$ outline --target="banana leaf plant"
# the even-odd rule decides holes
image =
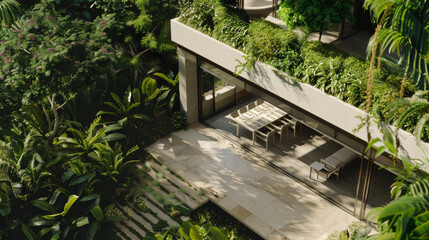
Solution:
[[[106,102],[104,103],[112,109],[110,111],[106,111],[102,110],[97,113],[97,116],[101,115],[105,115],[113,117],[116,121],[120,122],[124,122],[128,119],[134,118],[141,119],[148,121],[151,119],[145,114],[140,113],[140,108],[141,102],[140,97],[140,93],[138,89],[131,91],[128,89],[125,94],[123,101],[116,93],[110,92],[111,95],[115,102]],[[107,122],[110,123],[112,122]]]
[[[114,204],[111,204],[102,209],[99,204],[100,200],[100,195],[89,195],[83,198],[72,194],[67,190],[63,188],[58,188],[48,201],[43,199],[33,200],[29,203],[41,211],[41,214],[37,214],[25,224],[22,224],[21,228],[27,239],[32,240],[47,239],[43,236],[50,234],[50,239],[95,239],[100,226],[104,222],[122,220],[122,217],[108,214],[114,207]],[[67,196],[67,199],[63,205],[58,205],[60,194]],[[34,230],[40,230],[36,233]]]
[[[94,167],[100,174],[107,177],[116,183],[122,185],[127,185],[131,180],[129,176],[132,169],[133,164],[139,162],[138,160],[130,160],[126,159],[129,155],[139,149],[138,146],[132,148],[124,155],[121,149],[120,145],[116,145],[113,149],[108,145],[98,145],[96,150],[95,150],[89,155],[91,159],[95,162]]]
[[[368,214],[367,218],[370,220],[376,220],[379,225],[380,233],[373,236],[369,239],[429,239],[429,195],[423,195],[411,196],[403,196],[393,201],[384,207],[374,209]]]
[[[97,146],[102,145],[107,143],[105,142],[117,141],[125,138],[126,137],[123,133],[113,132],[114,130],[118,130],[122,128],[120,124],[114,124],[107,126],[100,126],[101,117],[99,115],[93,122],[90,126],[86,132],[79,131],[82,127],[79,123],[71,122],[68,123],[69,127],[67,130],[68,134],[66,132],[58,138],[58,142],[56,144],[73,160],[79,159],[83,158],[88,159],[88,154],[93,151],[97,149]],[[73,126],[74,124],[77,128]]]
[[[163,93],[158,97],[157,101],[160,102],[167,100],[168,106],[169,111],[171,112],[174,108],[177,102],[178,102],[179,84],[179,75],[178,73],[174,79],[170,78],[164,74],[160,73],[154,73],[154,75],[164,80],[169,84],[167,85],[163,85],[159,90]]]
[[[387,127],[383,125],[383,139],[376,138],[371,141],[366,150],[368,150],[372,147],[376,149],[375,158],[387,151],[402,162],[402,166],[400,165],[390,169],[399,173],[394,184],[392,184],[392,197],[394,200],[384,207],[375,208],[368,213],[367,220],[378,222],[379,233],[372,236],[368,239],[429,239],[429,174],[420,170],[420,167],[429,163],[427,159],[420,160],[416,159],[410,159],[405,156],[399,156],[397,149],[398,147],[393,134]]]

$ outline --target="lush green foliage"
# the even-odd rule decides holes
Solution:
[[[91,8],[91,5],[95,4],[96,0],[41,0],[42,3],[54,4],[54,5],[56,9],[59,13],[66,14],[74,18],[77,18],[89,20],[92,18],[92,15],[96,15],[98,13],[95,13],[93,8]]]
[[[99,77],[105,74],[105,67],[115,62],[118,54],[111,46],[111,38],[118,30],[115,20],[109,16],[104,16],[91,22],[86,22],[79,20],[70,20],[57,14],[53,10],[38,4],[33,10],[26,13],[16,24],[16,29],[4,28],[0,29],[0,56],[1,71],[0,76],[0,125],[6,129],[10,129],[13,123],[19,122],[21,118],[10,113],[18,113],[23,104],[31,102],[40,102],[45,96],[60,93],[68,99],[74,95],[83,95],[94,100],[96,105],[102,97],[107,87],[106,82]],[[76,96],[77,100],[81,96]]]
[[[147,240],[176,239],[183,239],[192,240],[196,239],[219,240],[225,239],[238,240],[256,240],[263,239],[223,210],[214,204],[210,202],[199,208],[191,214],[191,219],[182,223],[179,229],[171,229],[162,236],[158,235],[152,237],[148,237]]]
[[[244,70],[244,67],[251,68],[256,61],[265,62],[279,70],[283,71],[296,78],[357,107],[364,108],[365,94],[369,64],[362,59],[339,50],[332,46],[318,42],[308,42],[299,39],[293,31],[285,29],[263,20],[255,20],[248,24],[244,22],[241,14],[228,9],[222,1],[212,0],[199,0],[184,6],[181,12],[180,21],[217,39],[237,48],[245,53],[245,62],[238,65],[238,72]],[[374,90],[372,94],[374,115],[379,116],[384,120],[390,109],[390,104],[399,97],[399,89],[401,89],[402,77],[396,73],[382,67],[375,72]],[[404,97],[410,96],[415,92],[415,86],[407,81],[404,86]],[[222,21],[232,27],[219,28],[222,31],[217,31],[218,26],[222,26]],[[416,119],[409,124],[416,126]],[[236,22],[231,25],[230,21]],[[234,39],[229,36],[236,36]],[[224,15],[228,17],[218,17]],[[412,130],[406,127],[405,129]]]
[[[303,82],[308,83],[342,100],[360,108],[364,108],[366,79],[369,67],[368,63],[357,57],[336,49],[332,46],[327,45],[319,42],[309,42],[304,45],[301,51],[303,62],[296,70],[294,75]],[[389,110],[388,105],[393,101],[399,97],[399,91],[402,78],[383,68],[374,73],[375,79],[373,98],[373,112],[385,112]],[[405,95],[408,96],[414,92],[414,88],[412,84],[407,84],[405,90]]]
[[[394,123],[399,127],[407,130],[414,133],[417,139],[421,139],[424,141],[429,141],[429,130],[427,124],[429,117],[429,112],[428,91],[417,91],[414,95],[410,97],[402,98],[390,104],[389,105],[389,110],[386,115],[388,121]]]
[[[127,23],[135,28],[137,32],[143,33],[143,37],[141,39],[141,43],[143,47],[150,49],[153,51],[161,53],[174,51],[176,47],[170,40],[170,25],[169,20],[177,14],[178,6],[178,0],[163,0],[159,1],[141,0],[135,0],[135,4],[140,11],[140,13],[137,18]]]
[[[238,49],[243,50],[246,48],[247,41],[248,21],[248,17],[242,12],[226,7],[222,1],[214,0],[198,0],[194,1],[186,1],[181,5],[180,16],[180,21],[225,43]]]
[[[289,73],[293,72],[294,68],[301,62],[301,58],[299,55],[299,50],[300,46],[297,34],[292,31],[279,31],[279,27],[262,19],[258,20],[255,20],[250,23],[248,31],[248,38],[245,51],[246,55],[246,64],[249,71],[256,61],[256,60],[267,63],[282,71]]]
[[[392,64],[401,66],[405,76],[412,77],[421,90],[427,90],[429,83],[429,1],[425,0],[415,1],[402,0],[398,1],[376,0],[365,0],[365,7],[370,9],[375,19],[381,26],[376,39],[376,44],[380,46],[379,52],[383,52],[387,49],[391,52],[396,52],[400,56],[399,60],[389,58],[384,60]],[[374,43],[374,36],[368,46],[368,53],[370,52]]]
[[[213,203],[209,202],[201,207],[191,214],[191,218],[190,221],[194,224],[201,226],[203,226],[206,224],[210,224],[218,227],[227,239],[238,239],[236,240],[244,239],[253,239],[258,240],[262,238],[250,230],[244,225],[238,221],[226,212],[217,206]]]
[[[389,203],[387,206],[373,209],[366,217],[370,220],[378,221],[379,233],[371,237],[371,239],[427,239],[429,235],[428,229],[429,225],[429,173],[421,169],[429,165],[428,159],[420,160],[407,158],[407,156],[399,155],[398,149],[400,143],[395,140],[392,132],[388,129],[384,127],[384,134],[383,139],[376,138],[371,141],[367,148],[367,150],[375,146],[376,144],[381,143],[380,147],[376,147],[376,157],[387,151],[402,163],[397,165],[393,170],[399,173],[394,184],[392,186],[392,196],[395,200]]]
[[[368,238],[368,236],[372,229],[370,226],[365,223],[361,222],[355,222],[348,226],[346,230],[340,231],[336,231],[332,233],[327,236],[326,240],[363,240]]]
[[[372,239],[428,239],[429,235],[429,173],[423,169],[429,167],[429,161],[426,159],[410,159],[406,156],[399,154],[400,143],[394,138],[394,134],[388,128],[383,126],[383,139],[377,138],[373,139],[368,145],[365,152],[374,147],[375,151],[374,159],[387,151],[392,155],[397,162],[395,167],[389,169],[399,174],[392,185],[391,193],[394,200],[383,207],[375,208],[369,212],[366,218],[368,221],[372,221],[378,224],[378,232],[369,236],[370,228],[365,224],[353,225],[349,226],[347,230],[330,234],[327,239],[329,240]]]
[[[193,225],[190,221],[184,221],[180,227],[179,232],[183,238],[193,240],[198,240],[202,239],[209,240],[213,239],[216,240],[223,240],[227,239],[224,235],[219,229],[219,228],[212,226],[212,224],[211,223],[207,223],[202,226],[197,225]]]
[[[110,137],[106,133],[107,127],[98,125],[99,119],[96,119],[86,132],[72,127],[68,131],[73,133],[73,137],[64,135],[51,141],[47,137],[36,134],[33,129],[23,140],[17,136],[8,143],[1,142],[5,150],[0,157],[2,191],[1,200],[7,204],[3,206],[0,233],[6,236],[23,239],[24,235],[29,239],[45,239],[94,238],[102,222],[118,219],[114,216],[107,216],[109,211],[113,209],[113,205],[107,206],[114,194],[114,186],[128,183],[127,176],[131,170],[125,166],[131,164],[131,161],[125,161],[119,148],[115,148],[114,154],[106,141],[115,139],[114,133]],[[23,184],[19,191],[12,188],[19,183]],[[102,159],[97,157],[101,155],[109,156]],[[110,154],[115,159],[109,158]]]
[[[317,30],[319,31],[323,31],[330,28],[332,23],[341,22],[344,18],[351,19],[353,18],[351,10],[352,5],[350,0],[326,0],[322,1],[316,0],[283,0],[279,6],[278,14],[283,21],[290,27],[293,29],[298,26],[302,26],[310,32]]]
[[[34,5],[37,1],[26,2],[25,7],[28,11],[10,27],[3,26],[0,31],[0,114],[1,145],[0,155],[0,238],[25,239],[94,239],[103,223],[118,219],[118,213],[111,203],[122,198],[115,190],[129,185],[136,160],[144,160],[144,147],[158,138],[186,126],[186,119],[182,114],[174,112],[178,109],[178,79],[172,79],[173,74],[162,68],[152,68],[164,61],[158,51],[144,44],[145,49],[128,40],[143,36],[124,25],[132,18],[147,12],[130,1],[104,0],[100,1],[42,0],[43,4]],[[108,110],[89,124],[105,100]],[[169,72],[165,74],[157,73],[145,79],[148,70]],[[151,8],[149,1],[140,1],[142,7]],[[158,23],[152,21],[152,30],[157,29]],[[157,226],[162,227],[166,223],[160,222]],[[152,15],[159,7],[151,10]],[[89,22],[78,19],[87,18]],[[135,57],[139,60],[131,63]]]

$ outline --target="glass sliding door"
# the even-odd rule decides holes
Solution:
[[[214,99],[214,76],[209,73],[205,71],[199,71],[201,72],[200,76],[200,80],[202,88],[201,98],[201,106],[202,118],[205,119],[210,116],[214,114],[215,110]]]
[[[201,67],[200,72],[200,108],[202,120],[204,120],[218,112],[234,105],[236,101],[236,86],[220,78],[212,73],[211,71]]]
[[[221,79],[215,77],[214,85],[215,105],[215,112],[218,112],[227,108],[234,105],[235,103],[236,87],[233,85]]]

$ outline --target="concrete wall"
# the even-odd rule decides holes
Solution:
[[[365,115],[364,111],[342,101],[319,90],[308,84],[293,81],[286,73],[277,70],[266,64],[258,62],[251,71],[244,71],[240,73],[241,77],[267,90],[273,94],[325,121],[346,133],[349,140],[355,137],[357,141],[367,141],[367,133],[366,128],[356,129]],[[173,19],[171,22],[171,30],[172,40],[178,44],[230,71],[235,73],[236,67],[239,63],[244,61],[242,52],[212,38]],[[403,148],[401,151],[402,155],[407,155],[411,157],[423,159],[425,156],[422,149],[429,153],[429,144],[425,143],[421,147],[417,145],[416,139],[409,133],[399,129],[399,139]],[[373,125],[370,130],[372,137],[383,137],[377,126]],[[337,132],[330,132],[328,130],[322,132],[337,139]],[[361,151],[361,146],[354,148]],[[340,137],[345,138],[343,132]]]
[[[177,54],[178,52],[179,72],[179,88],[181,108],[184,113],[185,111],[189,123],[198,122],[198,77],[197,58],[193,55],[189,53],[178,48]]]

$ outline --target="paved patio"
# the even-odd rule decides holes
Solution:
[[[291,239],[295,240],[324,239],[331,231],[344,229],[351,223],[358,220],[349,213],[340,208],[301,182],[282,173],[268,165],[255,154],[248,151],[237,142],[227,140],[216,131],[199,124],[194,124],[187,130],[179,131],[159,140],[147,148],[152,155],[195,186],[202,189],[211,200],[266,239]]]

